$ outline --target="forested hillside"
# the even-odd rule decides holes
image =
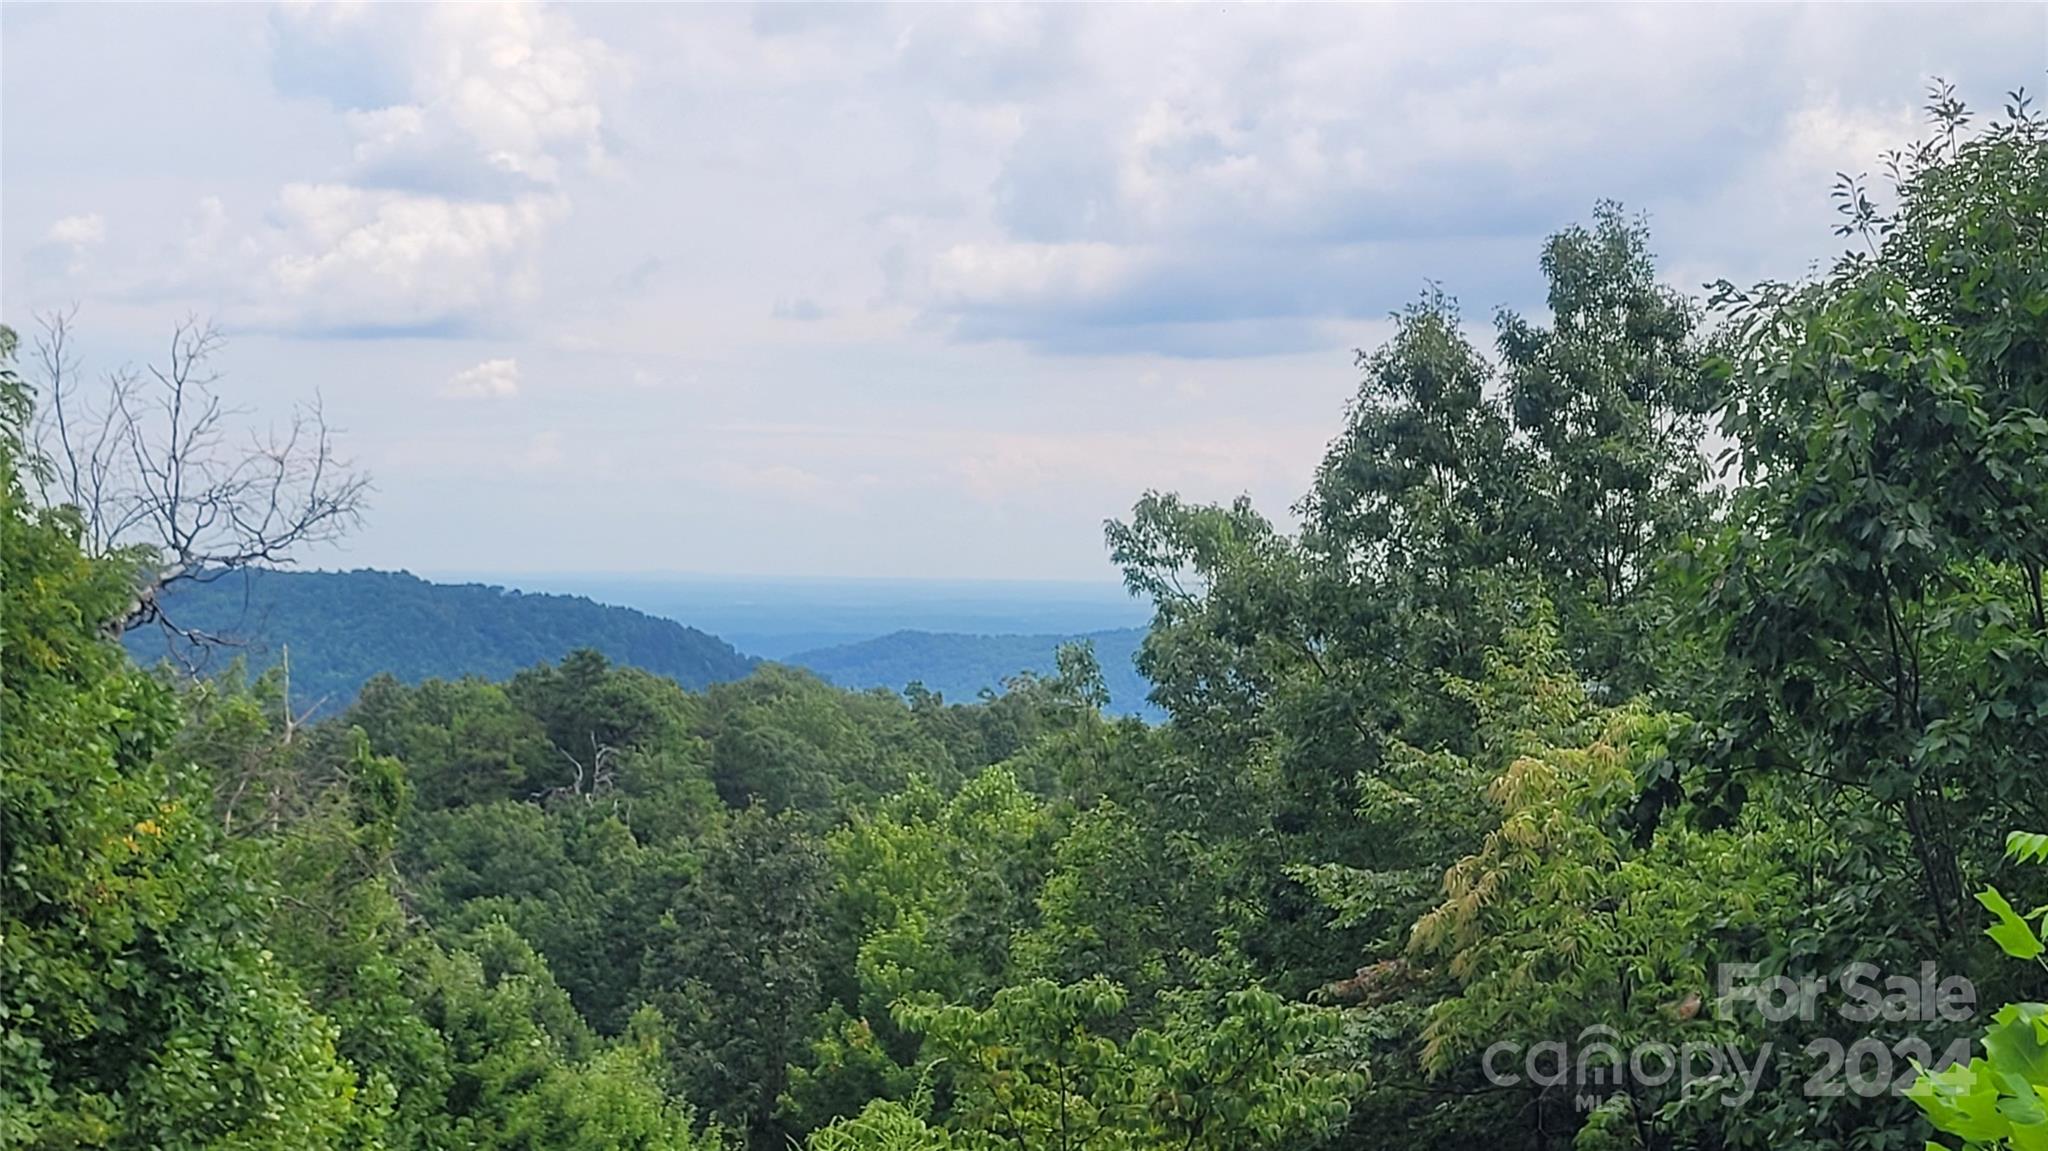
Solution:
[[[196,678],[138,668],[111,637],[181,572],[156,549],[102,545],[86,508],[37,498],[52,465],[30,439],[32,395],[9,366],[0,389],[0,1148],[964,1151],[1148,1151],[2044,1148],[2048,1123],[2048,783],[2048,124],[2022,102],[1976,126],[1944,95],[1933,142],[1897,156],[1895,188],[1843,187],[1845,257],[1809,279],[1687,296],[1660,280],[1645,222],[1608,203],[1534,252],[1549,282],[1547,315],[1495,314],[1490,350],[1449,295],[1427,292],[1359,362],[1361,381],[1288,531],[1244,499],[1214,506],[1155,491],[1106,531],[1111,558],[1156,613],[1137,655],[1166,723],[1111,718],[1097,656],[1079,647],[986,701],[844,690],[778,664],[699,690],[583,650],[496,682],[379,677],[340,715],[296,725],[273,676]]]
[[[289,646],[291,690],[296,707],[330,714],[346,707],[370,678],[386,673],[406,683],[471,675],[497,680],[584,647],[695,689],[746,676],[755,662],[716,637],[662,618],[573,596],[534,594],[485,585],[432,583],[400,571],[301,572],[247,569],[177,584],[162,596],[165,616],[175,627],[143,627],[127,632],[123,644],[145,666],[168,659],[178,666],[217,671],[236,655],[256,672],[275,665]]]
[[[986,691],[995,693],[1020,672],[1048,675],[1054,673],[1056,652],[1063,645],[1084,643],[1093,648],[1109,697],[1104,709],[1113,714],[1160,718],[1160,713],[1146,702],[1151,687],[1135,669],[1135,656],[1145,632],[1141,629],[1116,629],[1073,635],[972,635],[903,630],[869,640],[798,652],[782,661],[811,670],[836,685],[857,689],[879,687],[899,691],[913,683],[953,701],[969,701]]]

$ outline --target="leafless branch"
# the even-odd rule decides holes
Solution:
[[[613,791],[615,783],[614,771],[618,753],[616,748],[599,742],[593,733],[590,737],[592,748],[592,760],[588,767],[572,753],[557,745],[556,749],[573,766],[574,773],[570,783],[546,788],[532,793],[532,798],[548,803],[563,797],[580,798],[586,803],[592,802],[600,793]],[[590,782],[585,786],[586,772]]]
[[[108,372],[96,389],[81,386],[74,340],[75,309],[40,315],[32,360],[42,397],[34,434],[53,464],[41,495],[48,505],[73,505],[84,523],[86,545],[95,556],[146,547],[155,557],[125,615],[110,625],[119,632],[158,622],[171,638],[197,647],[219,643],[220,637],[174,626],[164,617],[163,590],[179,582],[209,580],[227,572],[292,565],[306,548],[334,541],[358,525],[370,488],[369,479],[337,454],[334,432],[318,399],[295,407],[283,427],[246,424],[247,412],[226,405],[216,390],[222,376],[214,364],[226,341],[214,325],[190,318],[173,328],[162,362]]]

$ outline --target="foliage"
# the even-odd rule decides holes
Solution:
[[[1191,1014],[1160,1030],[1140,1030],[1122,1045],[1094,1031],[1091,1026],[1121,1014],[1126,998],[1117,985],[1100,979],[1064,986],[1041,980],[1003,989],[989,1008],[901,1006],[898,1022],[925,1037],[931,1071],[943,1084],[949,1113],[934,1125],[901,1104],[879,1104],[812,1137],[812,1149],[854,1146],[865,1136],[887,1146],[926,1148],[1045,1148],[1060,1151],[1109,1151],[1163,1146],[1213,1149],[1311,1145],[1341,1121],[1360,1080],[1348,1072],[1316,1063],[1316,1047],[1334,1033],[1334,1018],[1254,989],[1232,992],[1213,1014]]]
[[[1666,1036],[1697,1042],[1712,1036],[1704,1022],[1674,1029],[1671,1007],[1710,994],[1714,964],[1741,962],[1781,936],[1795,919],[1797,885],[1782,855],[1785,836],[1769,827],[1673,832],[1638,851],[1615,819],[1633,798],[1637,764],[1660,753],[1674,726],[1670,717],[1624,709],[1596,742],[1583,748],[1551,749],[1519,758],[1489,789],[1504,815],[1479,852],[1460,861],[1445,876],[1445,901],[1415,923],[1413,951],[1444,962],[1459,991],[1435,1005],[1425,1032],[1424,1065],[1441,1070],[1504,1038],[1531,1044],[1599,1029],[1619,1048]]]
[[[1654,602],[1646,594],[1665,549],[1708,524],[1713,500],[1701,447],[1708,415],[1719,403],[1718,387],[1703,367],[1695,304],[1657,280],[1645,223],[1608,201],[1595,208],[1593,228],[1573,226],[1548,239],[1542,254],[1552,325],[1546,329],[1509,311],[1496,317],[1508,409],[1533,458],[1526,476],[1540,486],[1531,561],[1559,615],[1563,648],[1609,701],[1625,699],[1658,683],[1659,670],[1646,639],[1654,623]]]
[[[160,759],[176,730],[177,710],[170,693],[129,666],[104,631],[128,607],[135,556],[91,560],[80,547],[81,524],[70,511],[31,511],[24,494],[26,396],[12,369],[13,334],[0,333],[0,607],[0,1146],[56,1146],[302,1148],[328,1145],[346,1123],[354,1094],[352,1078],[334,1052],[334,1028],[313,1011],[264,943],[264,887],[212,823],[198,773]]]
[[[2038,1002],[2014,1002],[2000,1007],[1980,1039],[1985,1055],[1931,1071],[1923,1068],[1907,1093],[1940,1131],[1960,1137],[1965,1147],[2022,1149],[2048,1146],[2048,1006]],[[1996,920],[1985,932],[2007,956],[2048,967],[2036,922],[2048,920],[2048,906],[2021,915],[1995,887],[1987,887],[1976,896]],[[2014,860],[2040,863],[2048,853],[2048,838],[2038,833],[2013,832],[2008,837],[2006,856]]]
[[[851,967],[859,982],[858,999],[846,1005],[871,1017],[886,1018],[892,1004],[905,997],[951,1002],[978,1000],[1000,987],[1011,966],[1011,940],[1033,917],[1032,897],[1042,888],[1057,830],[1056,819],[999,767],[982,774],[949,799],[921,780],[885,804],[874,817],[858,817],[827,840],[834,864],[833,921],[844,927],[856,949]]]
[[[735,819],[705,851],[700,871],[678,893],[647,948],[642,968],[643,984],[652,1001],[678,1024],[681,1041],[669,1056],[678,1080],[721,1124],[745,1134],[751,1147],[766,1148],[784,1143],[775,1110],[819,993],[822,934],[818,919],[825,875],[825,855],[790,816],[772,817],[756,807]]]
[[[1137,655],[1162,723],[1104,715],[1118,691],[1115,651],[1060,647],[996,693],[951,700],[916,683],[851,692],[784,665],[633,667],[612,628],[633,621],[541,597],[456,588],[482,648],[528,652],[484,675],[438,680],[412,641],[377,633],[343,642],[354,704],[308,715],[312,651],[290,670],[256,652],[209,680],[139,672],[108,634],[131,603],[146,554],[88,557],[75,509],[31,510],[27,391],[0,376],[0,1147],[697,1149],[740,1142],[759,1151],[1373,1147],[1893,1151],[1923,1143],[1916,1110],[1975,1146],[2048,1147],[2043,874],[2035,868],[1977,899],[1994,916],[1984,936],[1958,930],[1964,894],[1999,863],[1998,831],[2045,817],[2037,768],[2048,751],[2048,335],[2043,121],[2018,99],[1982,132],[1944,90],[1933,107],[1939,138],[1895,160],[1897,207],[1843,187],[1844,234],[1862,250],[1802,285],[1725,288],[1708,312],[1660,282],[1644,224],[1609,203],[1543,247],[1548,315],[1497,317],[1490,356],[1433,289],[1400,313],[1288,529],[1247,500],[1204,506],[1165,492],[1107,528],[1113,557],[1156,613]],[[1717,968],[1838,979],[1852,961],[1888,974],[1968,972],[1990,1003],[1982,1057],[1874,1091],[1830,1094],[1795,1060],[1843,1045],[1938,1051],[1978,1023],[1819,1011],[1763,1029],[1712,1008]],[[1624,1055],[1661,1044],[1779,1051],[1727,1107],[1724,1078],[1639,1081]],[[1499,1080],[1490,1051],[1577,1044],[1573,1086]],[[314,617],[373,617],[366,586],[414,605],[402,578],[339,576]],[[1733,464],[1714,485],[1700,448],[1717,410]],[[2005,839],[2005,855],[2048,862],[2048,835]]]
[[[834,689],[807,672],[771,664],[745,681],[707,691],[704,733],[711,745],[711,771],[720,795],[732,806],[764,805],[772,811],[795,810],[823,817],[873,803],[903,788],[914,775],[924,775],[949,787],[1015,746],[1003,734],[1023,739],[1043,727],[1044,711],[1057,705],[1026,694],[997,704],[966,718],[934,698],[915,694],[907,701],[885,691],[850,693]]]
[[[1716,299],[1729,315],[1732,400],[1723,422],[1745,483],[1730,523],[1694,555],[1682,593],[1693,600],[1690,623],[1720,644],[1713,703],[1722,727],[1710,749],[1711,787],[1739,790],[1757,772],[1798,772],[1871,793],[1907,829],[1926,906],[1941,930],[1955,928],[1967,869],[1994,857],[1998,827],[2044,817],[2030,776],[2048,748],[2048,623],[2041,586],[2048,555],[2048,292],[2038,259],[2048,233],[2048,124],[2019,97],[1983,134],[1968,136],[1964,109],[1939,91],[1932,111],[1940,137],[1892,161],[1898,207],[1882,215],[1854,181],[1840,189],[1846,232],[1864,244],[1811,284],[1721,285]]]

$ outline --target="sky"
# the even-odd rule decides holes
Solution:
[[[1389,313],[1440,283],[1482,340],[1498,307],[1541,313],[1541,240],[1610,197],[1648,215],[1662,276],[1678,287],[1801,275],[1837,250],[1828,195],[1834,172],[1878,171],[1882,152],[1920,137],[1925,86],[1940,75],[1987,112],[2013,87],[2048,85],[2048,6],[1268,6],[48,5],[6,3],[0,24],[0,313],[25,331],[39,312],[76,306],[76,344],[88,370],[149,362],[181,317],[210,317],[226,334],[222,390],[260,422],[317,395],[375,489],[368,520],[342,547],[304,557],[317,566],[467,571],[1112,580],[1101,528],[1149,488],[1215,501],[1246,493],[1277,518],[1303,493],[1357,383],[1353,352],[1385,338]]]

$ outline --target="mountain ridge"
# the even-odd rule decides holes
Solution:
[[[597,650],[613,662],[665,676],[694,691],[744,677],[766,661],[713,634],[668,616],[565,592],[531,591],[484,582],[439,582],[404,570],[360,569],[329,571],[250,570],[172,586],[161,600],[176,627],[228,640],[225,645],[195,645],[146,626],[124,637],[124,645],[140,664],[171,660],[209,673],[240,657],[254,674],[277,664],[289,646],[293,695],[317,715],[342,710],[374,675],[387,671],[405,683],[476,676],[497,681],[580,648]],[[980,633],[898,628],[883,634],[810,648],[772,661],[807,670],[843,688],[899,691],[915,681],[951,700],[965,702],[1023,672],[1051,675],[1058,646],[1080,640],[1093,644],[1114,713],[1160,718],[1132,661],[1145,628],[1111,628],[1062,633]]]
[[[210,666],[240,656],[254,672],[274,665],[289,645],[295,697],[316,701],[315,712],[344,709],[367,680],[385,670],[407,683],[472,675],[499,680],[582,647],[598,650],[615,663],[642,668],[696,690],[747,675],[760,661],[710,634],[667,618],[579,596],[531,592],[480,583],[449,584],[425,580],[408,572],[364,568],[347,571],[248,571],[172,586],[162,597],[164,611],[177,626],[230,640],[229,646],[205,654],[155,628],[140,628],[123,638],[130,655],[146,665],[167,658]]]

